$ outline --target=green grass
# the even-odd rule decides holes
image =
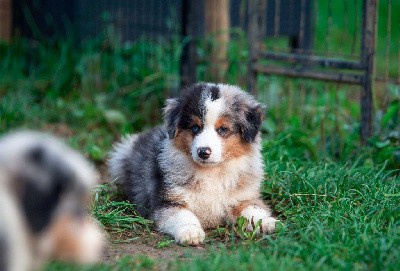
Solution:
[[[136,257],[123,256],[118,262],[114,264],[100,264],[83,266],[79,266],[75,264],[68,263],[54,262],[48,264],[43,270],[44,271],[74,270],[85,271],[104,271],[115,270],[121,271],[150,270],[155,270],[155,264],[153,260],[147,257],[143,256],[134,256]]]
[[[260,238],[241,235],[230,226],[218,233],[210,232],[206,240],[206,245],[211,251],[208,255],[196,257],[189,261],[170,260],[167,267],[172,270],[266,270],[362,270],[398,270],[400,266],[400,182],[399,171],[387,171],[384,166],[374,167],[357,161],[346,163],[338,163],[327,160],[312,162],[290,155],[282,149],[279,153],[272,149],[277,142],[267,142],[264,147],[264,154],[266,165],[266,180],[262,190],[264,198],[272,205],[282,224],[278,225],[276,234]],[[165,260],[141,258],[136,255],[130,255],[134,258],[124,258],[113,264],[102,265],[80,270],[123,270],[130,268],[158,269],[160,265],[165,266]],[[51,264],[48,270],[55,270]],[[280,148],[288,148],[282,144]],[[121,230],[126,226],[121,225]],[[70,270],[66,266],[64,270]]]
[[[110,234],[111,238],[109,239],[117,243],[129,242],[136,239],[140,238],[139,235],[149,233],[153,222],[142,217],[135,211],[135,206],[126,201],[121,199],[121,197],[115,188],[112,188],[110,184],[99,185],[95,191],[94,199],[91,208],[92,214],[103,227],[106,232]]]
[[[0,45],[0,129],[0,133],[19,127],[50,131],[68,138],[69,143],[74,147],[82,150],[95,161],[104,161],[109,147],[115,139],[124,133],[141,130],[159,123],[163,101],[169,91],[176,86],[175,80],[178,60],[172,50],[178,48],[172,43],[149,46],[144,40],[122,48],[104,45],[111,37],[106,37],[104,42],[93,41],[77,50],[68,41],[55,44],[39,43],[32,47],[27,40],[16,40],[10,46]]]
[[[204,254],[183,259],[163,260],[142,255],[127,255],[113,262],[81,267],[66,263],[51,262],[43,270],[156,270],[160,268],[177,270],[400,270],[400,139],[394,134],[400,130],[400,87],[392,85],[376,86],[374,105],[374,136],[366,147],[360,148],[359,140],[360,119],[359,88],[302,80],[260,76],[258,82],[258,99],[269,107],[262,127],[266,178],[261,194],[282,222],[274,235],[263,237],[242,231],[245,221],[209,232],[207,236]],[[32,43],[24,39],[16,40],[10,45],[0,44],[0,134],[19,128],[37,129],[53,133],[65,139],[70,146],[82,152],[99,166],[103,167],[111,146],[122,134],[141,131],[160,123],[161,109],[165,98],[178,87],[179,58],[182,44],[177,38],[162,44],[143,39],[123,46],[110,31],[97,39],[88,41],[77,50],[70,41]],[[169,237],[153,241],[154,223],[138,216],[133,205],[125,201],[108,184],[98,186],[90,210],[115,243],[153,242],[156,249],[168,249],[174,246]],[[319,1],[315,49],[335,53],[352,53],[352,34],[355,29],[355,20],[345,23],[341,1],[332,1],[332,15],[341,20],[334,20],[328,41],[328,1]],[[227,82],[245,87],[248,51],[246,37],[242,31],[232,30],[237,37],[229,44]],[[378,33],[377,69],[381,75],[385,67],[385,38],[387,1],[380,1]],[[207,62],[211,40],[198,45],[199,58],[198,80],[207,80],[207,71],[212,63]],[[399,16],[392,16],[392,36],[390,58],[396,60],[396,41],[399,36]],[[354,9],[355,2],[348,1],[349,18],[355,18]],[[393,15],[400,11],[399,3],[392,1]],[[391,61],[390,74],[395,75],[397,64]],[[355,48],[354,55],[360,51]]]

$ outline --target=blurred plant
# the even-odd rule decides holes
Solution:
[[[109,27],[103,36],[83,42],[79,48],[69,40],[48,41],[30,41],[26,39],[15,39],[11,45],[0,44],[0,132],[19,127],[50,130],[60,136],[67,137],[72,146],[84,151],[88,157],[96,161],[103,161],[114,140],[122,134],[145,129],[159,123],[161,119],[161,108],[168,93],[179,85],[178,75],[181,44],[177,36],[169,40],[153,41],[145,37],[133,43],[122,43]],[[74,133],[59,133],[51,128],[63,125]]]
[[[175,242],[175,241],[170,239],[166,239],[166,240],[159,241],[157,244],[157,248],[164,248],[169,246]]]
[[[372,152],[375,163],[386,163],[389,169],[400,169],[400,86],[391,85],[389,84],[387,88],[387,96],[392,99],[386,106],[385,111],[381,109],[376,113],[374,127],[375,131],[375,136],[370,139],[370,143],[372,147]]]

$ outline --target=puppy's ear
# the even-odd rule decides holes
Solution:
[[[166,105],[163,110],[164,121],[166,125],[167,131],[170,139],[172,139],[176,136],[177,132],[178,125],[180,118],[180,110],[181,112],[180,99],[178,98],[174,99],[167,99],[166,101]]]
[[[242,136],[245,141],[249,143],[253,143],[254,142],[257,135],[261,128],[261,127],[263,116],[264,107],[262,105],[258,104],[258,105],[252,107],[248,107],[244,112],[245,116],[245,120],[244,121],[241,125],[241,130]]]

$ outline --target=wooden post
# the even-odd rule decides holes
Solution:
[[[195,26],[198,16],[194,0],[186,0],[182,2],[182,31],[181,29],[182,40],[185,45],[184,45],[180,62],[181,89],[196,82],[196,59],[195,30]],[[171,96],[178,96],[180,90],[176,90]]]
[[[365,145],[372,134],[373,95],[374,63],[376,40],[377,5],[379,0],[363,0],[362,38],[361,53],[361,62],[364,67],[364,79],[363,88],[361,94],[361,140],[363,145]]]
[[[215,43],[212,49],[210,62],[211,60],[210,74],[213,79],[220,81],[224,81],[224,79],[228,65],[226,57],[229,39],[230,15],[229,8],[230,4],[230,0],[205,0],[205,30],[206,38],[215,37]]]
[[[10,41],[12,33],[12,0],[0,0],[0,40]]]
[[[249,19],[247,33],[248,33],[249,47],[248,77],[248,89],[253,95],[257,94],[256,86],[257,80],[257,72],[254,68],[256,62],[258,57],[261,38],[262,34],[262,30],[266,21],[265,14],[266,0],[252,0],[248,2],[248,14]]]

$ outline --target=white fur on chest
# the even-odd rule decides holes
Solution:
[[[217,226],[225,222],[234,207],[243,201],[259,197],[259,189],[262,179],[262,172],[259,168],[263,165],[254,161],[257,165],[250,165],[248,157],[234,160],[225,165],[217,168],[210,168],[196,171],[190,184],[183,186],[175,186],[171,192],[181,198],[189,210],[191,210],[199,219],[203,227],[207,228]],[[246,186],[239,185],[243,178],[249,180]]]
[[[190,157],[184,154],[174,147],[170,140],[163,141],[164,150],[159,157],[160,166],[164,174],[165,179],[165,183],[168,188],[168,196],[173,199],[177,199],[179,203],[183,204],[197,216],[201,223],[202,227],[207,228],[218,226],[227,220],[233,208],[241,202],[247,200],[258,199],[260,195],[260,186],[263,179],[263,164],[262,159],[258,145],[254,145],[251,152],[247,155],[239,158],[228,161],[215,167],[210,167],[199,169],[194,167]],[[244,178],[246,180],[243,185]]]
[[[198,183],[196,185],[193,189],[187,189],[183,188],[182,195],[187,206],[191,210],[192,210],[199,219],[203,227],[218,225],[223,222],[223,218],[225,217],[229,207],[235,204],[237,200],[235,198],[229,197],[229,188],[226,187],[224,180],[209,177],[207,178],[193,180]]]

